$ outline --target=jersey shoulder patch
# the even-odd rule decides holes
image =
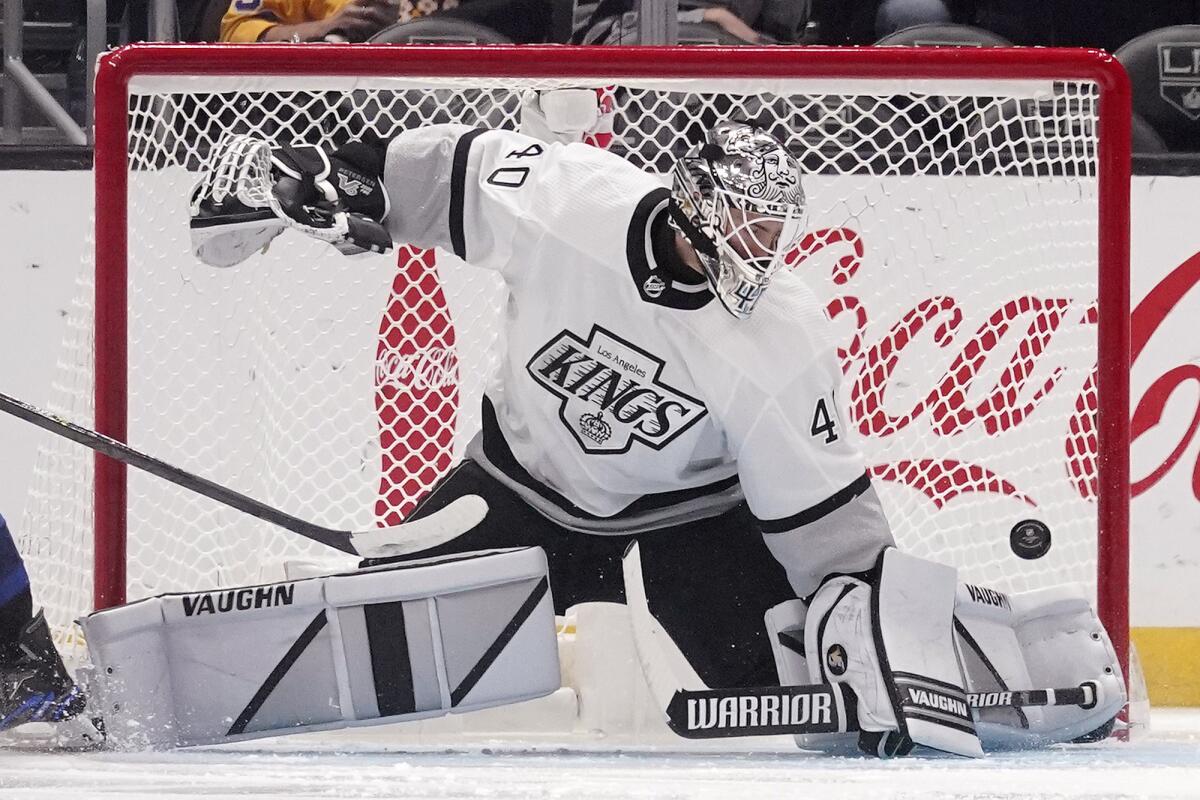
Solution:
[[[630,276],[642,300],[648,303],[683,310],[695,310],[705,307],[714,297],[705,282],[685,283],[676,279],[655,260],[652,230],[653,224],[660,214],[665,214],[671,193],[665,188],[656,188],[644,195],[635,207],[628,229],[626,253]]]

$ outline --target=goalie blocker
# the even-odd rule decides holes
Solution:
[[[187,746],[439,716],[527,700],[554,692],[560,683],[555,625],[545,557],[540,547],[470,553],[394,564],[357,572],[298,581],[155,597],[92,614],[81,620],[94,669],[91,681],[92,710],[104,718],[110,743],[123,748]]]

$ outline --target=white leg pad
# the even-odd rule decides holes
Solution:
[[[155,597],[89,615],[81,621],[96,674],[94,706],[104,718],[111,744],[124,748],[186,746],[431,717],[518,702],[552,693],[560,684],[555,624],[544,553],[538,547],[472,553],[389,565],[359,572],[258,586]]]
[[[1096,684],[1099,697],[1095,706],[1087,709],[1068,705],[1044,707],[977,709],[977,729],[987,748],[1037,747],[1081,737],[1107,725],[1126,703],[1126,693],[1119,663],[1108,635],[1080,588],[1062,586],[1009,595],[980,586],[960,584],[956,601],[956,644],[969,692],[1032,688],[1072,688],[1088,680]]]
[[[820,677],[814,678],[810,673],[804,649],[804,628],[807,611],[807,606],[802,600],[792,599],[781,603],[769,609],[765,615],[765,623],[781,685],[805,685],[820,681]]]
[[[804,630],[808,607],[801,599],[793,599],[777,604],[765,613],[765,622],[781,685],[805,685],[822,682],[822,675],[812,675],[805,653]],[[794,741],[800,749],[814,749],[830,754],[858,755],[857,733],[798,734],[793,736]]]
[[[983,754],[968,704],[953,639],[956,569],[889,548],[880,555],[874,586],[854,577],[840,576],[827,580],[813,597],[804,624],[804,646],[810,674],[824,682],[846,684],[857,697],[857,719],[862,732],[889,734],[880,738],[863,735],[864,747],[883,753],[900,752],[905,737],[915,744],[975,758]],[[891,737],[890,732],[900,732],[901,738]]]

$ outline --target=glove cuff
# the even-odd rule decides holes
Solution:
[[[351,141],[330,153],[331,174],[329,178],[349,212],[365,216],[377,221],[383,221],[390,209],[389,202],[382,180],[386,152],[380,141]]]

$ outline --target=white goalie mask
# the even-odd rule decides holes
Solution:
[[[705,142],[690,149],[675,165],[670,210],[671,223],[686,238],[696,252],[710,286],[724,307],[739,320],[749,317],[764,290],[805,231],[806,204],[797,161],[778,140],[759,127],[739,122],[722,122],[708,132]]]

